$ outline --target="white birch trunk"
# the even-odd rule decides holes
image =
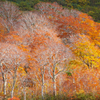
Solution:
[[[2,72],[3,84],[3,92],[4,96],[3,100],[7,99],[6,98],[6,92],[7,80],[7,75],[4,75],[6,74]]]
[[[17,70],[15,70],[15,74],[13,78],[13,81],[11,93],[11,98],[13,98],[14,90],[15,85],[17,76]]]
[[[42,96],[42,100],[44,100],[44,77],[45,67],[43,65],[42,74],[42,88],[41,92]]]
[[[56,96],[56,79],[55,70],[55,66],[54,64],[53,73],[53,96]]]
[[[26,87],[24,87],[24,100],[26,100]]]
[[[53,96],[56,96],[56,81],[54,77],[53,82]]]
[[[5,96],[6,94],[6,89],[7,81],[6,76],[3,72],[2,74],[3,82],[3,92]]]

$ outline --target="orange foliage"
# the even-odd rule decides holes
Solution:
[[[18,71],[16,70],[17,83],[19,90],[14,92],[22,91],[21,90],[21,89],[27,87],[27,90],[30,94],[34,92],[34,95],[39,95],[41,91],[41,85],[43,81],[40,79],[44,78],[44,84],[43,82],[44,92],[47,93],[51,93],[51,91],[53,91],[52,87],[53,83],[52,80],[54,75],[53,74],[57,75],[55,84],[57,85],[56,89],[57,93],[59,92],[66,93],[66,92],[70,95],[74,94],[75,93],[79,94],[80,93],[87,93],[91,92],[93,93],[97,92],[99,94],[100,85],[99,87],[100,68],[99,70],[100,65],[99,60],[96,59],[100,59],[98,50],[99,52],[100,40],[100,24],[93,21],[91,17],[86,14],[80,12],[72,9],[71,10],[65,9],[64,9],[56,3],[40,3],[35,6],[35,8],[40,10],[41,11],[37,13],[35,12],[27,12],[20,16],[20,19],[21,20],[17,19],[19,23],[16,23],[15,29],[10,28],[10,33],[5,35],[6,31],[4,26],[0,23],[0,42],[4,42],[5,43],[0,43],[0,63],[2,62],[6,65],[8,70],[12,72],[10,75],[8,71],[8,73],[9,77],[8,83],[12,80],[10,77],[12,73],[13,75],[17,65]],[[98,65],[98,69],[91,68],[89,69],[84,68],[84,61],[88,62],[92,61],[93,65]],[[68,76],[65,71],[61,69],[66,66],[66,71],[71,69],[72,73],[72,76]],[[75,58],[79,61],[74,61],[68,65],[65,64],[73,57]],[[83,63],[78,59],[80,51],[84,59]],[[19,100],[19,98],[13,97],[14,98],[10,98],[7,100]],[[84,41],[81,43],[82,38],[81,36],[85,37]],[[71,51],[73,51],[74,50],[70,48],[72,48],[76,49],[73,55]],[[65,57],[68,61],[62,61]],[[62,73],[60,74],[58,73],[62,71],[64,72]],[[86,55],[91,54],[91,57]],[[95,62],[93,58],[94,57],[95,58],[96,56]],[[4,70],[5,72],[5,66],[3,66]],[[26,56],[26,58],[24,62],[23,61]],[[89,42],[86,42],[86,38],[87,40]],[[78,45],[79,49],[76,47]],[[26,65],[25,67],[26,63],[27,61],[27,67]],[[13,70],[11,71],[11,67]],[[77,56],[75,55],[76,52]],[[78,44],[76,45],[74,43]],[[10,86],[7,87],[10,88]],[[20,66],[23,65],[25,66]],[[67,68],[70,67],[69,69]]]
[[[40,10],[41,12],[42,13],[46,15],[46,16],[50,21],[51,22],[58,33],[58,36],[62,38],[66,38],[66,40],[69,36],[79,34],[83,34],[88,35],[90,36],[92,41],[94,41],[98,46],[98,42],[100,42],[100,35],[99,37],[100,29],[100,24],[93,21],[91,17],[86,14],[72,9],[70,12],[68,9],[64,9],[56,3],[43,3],[41,4],[37,4],[36,8]]]
[[[19,98],[15,97],[11,98],[6,99],[8,100],[21,100]]]
[[[73,76],[67,76],[66,74],[66,80],[63,84],[63,91],[66,92],[70,92],[68,93],[72,92],[72,94],[75,93],[82,93],[80,92],[87,93],[99,93],[99,89],[100,89],[99,83],[100,71],[97,69],[81,69],[83,70],[79,69],[75,71],[72,75]]]

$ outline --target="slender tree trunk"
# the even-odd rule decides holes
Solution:
[[[13,84],[11,92],[11,98],[13,98],[14,90],[15,82],[13,82]]]
[[[24,87],[24,100],[26,100],[26,87]]]
[[[55,66],[54,64],[53,73],[53,95],[55,98],[56,94],[56,79],[55,70]]]
[[[12,89],[11,94],[11,98],[13,98],[14,89]]]
[[[44,77],[45,67],[43,65],[42,74],[42,88],[41,92],[42,96],[42,100],[44,100]]]
[[[6,98],[6,92],[7,80],[7,76],[3,73],[2,72],[3,84],[3,92],[4,96],[3,100],[7,99]]]
[[[13,78],[13,83],[11,93],[11,98],[13,98],[14,90],[15,85],[17,76],[15,71],[15,76]]]
[[[7,81],[6,77],[4,73],[2,73],[3,81],[3,92],[5,96],[6,94],[6,89]]]
[[[44,100],[44,84],[42,84],[42,92],[41,90],[42,94],[42,100]]]
[[[55,98],[56,94],[56,81],[54,77],[53,79],[53,95]]]
[[[5,96],[6,94],[6,90],[7,80],[5,79],[3,88],[4,94]]]

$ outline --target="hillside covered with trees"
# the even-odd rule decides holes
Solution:
[[[77,8],[77,6],[81,5],[83,11],[85,6],[92,6],[94,1],[96,5],[100,3],[96,0],[92,0],[93,2],[88,2],[88,0],[82,0],[82,2],[79,0],[66,0],[61,2],[60,0],[54,0],[58,2],[49,1],[43,0],[46,2],[41,2],[37,0],[32,1],[32,0],[17,0],[11,0],[14,2],[2,0],[0,2],[0,99],[5,100],[12,100],[16,97],[16,100],[100,100],[100,23],[94,21],[99,21],[100,15],[96,16],[93,21],[93,18],[87,14],[75,9],[69,9],[64,6],[75,8]],[[76,3],[77,4],[75,7],[72,5]],[[84,10],[88,13],[89,10]]]
[[[88,14],[89,15],[93,17],[93,18],[96,22],[100,22],[100,0],[0,0],[1,1],[10,1],[15,3],[19,6],[20,10],[27,11],[25,10],[29,11],[34,10],[34,6],[38,3],[42,1],[43,2],[52,2],[50,3],[56,2],[60,5],[64,7],[62,8],[75,9],[76,9],[83,12]]]

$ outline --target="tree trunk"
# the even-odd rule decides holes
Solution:
[[[2,72],[3,84],[3,92],[4,96],[3,100],[7,99],[6,98],[6,92],[7,80],[7,76],[3,73]]]
[[[42,74],[42,88],[41,92],[42,96],[42,100],[44,100],[44,77],[45,67],[43,65]]]
[[[24,87],[24,100],[26,100],[26,87]]]
[[[44,83],[42,86],[42,92],[41,90],[42,94],[42,100],[44,100]]]
[[[56,94],[56,80],[55,69],[56,65],[54,65],[53,72],[53,78],[52,76],[53,83],[53,95],[55,98]]]
[[[7,80],[5,75],[3,74],[5,73],[2,73],[3,81],[3,92],[5,96],[6,94],[6,90]]]
[[[6,87],[7,83],[6,78],[3,84],[5,85],[3,87],[4,95],[6,95]]]
[[[53,79],[53,95],[55,98],[56,94],[56,81],[54,77]]]
[[[53,71],[53,95],[55,98],[56,94],[56,87],[55,74],[55,68]]]
[[[13,98],[14,90],[15,85],[16,81],[16,76],[17,78],[16,74],[13,78],[13,84],[11,92],[11,98]]]

